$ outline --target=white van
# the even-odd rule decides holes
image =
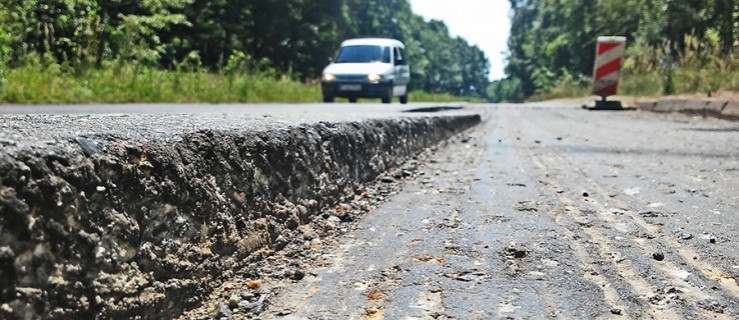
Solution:
[[[404,104],[408,102],[408,86],[410,79],[410,69],[405,54],[405,48],[402,42],[393,39],[371,38],[344,40],[336,57],[331,64],[324,69],[322,77],[322,87],[323,101],[328,103],[333,102],[336,97],[348,98],[353,104],[359,98],[381,98],[383,103],[390,103],[393,97],[399,97],[400,102]]]

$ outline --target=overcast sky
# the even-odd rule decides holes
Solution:
[[[490,73],[490,80],[500,79],[504,77],[503,69],[505,65],[503,52],[507,50],[507,40],[510,29],[510,21],[509,16],[510,6],[508,0],[410,0],[413,11],[428,20],[432,19],[443,20],[448,27],[452,36],[460,36],[472,44],[476,45],[486,53],[491,64]]]

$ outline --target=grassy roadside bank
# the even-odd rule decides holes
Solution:
[[[720,92],[739,92],[739,72],[728,70],[699,71],[683,70],[676,70],[672,76],[672,83],[673,89],[668,91],[664,90],[666,80],[664,75],[657,72],[634,74],[624,71],[619,87],[619,95],[637,97],[653,97],[667,95],[699,95],[709,97],[714,96]],[[566,98],[575,98],[591,96],[592,88],[590,82],[578,82],[565,80],[556,87],[547,92],[536,94],[525,101],[541,101]]]
[[[128,103],[151,103],[170,102],[193,103],[257,103],[280,102],[300,103],[321,101],[321,91],[319,82],[304,83],[271,71],[251,72],[214,73],[200,70],[182,71],[164,70],[148,67],[114,64],[101,68],[68,69],[56,64],[45,66],[38,64],[30,64],[7,71],[4,81],[0,81],[0,103],[7,104]],[[436,102],[469,101],[472,99],[444,94],[431,94],[420,91],[410,92],[410,100],[414,102]]]
[[[668,48],[646,52],[641,51],[626,57],[622,66],[622,72],[619,88],[619,95],[638,97],[651,97],[667,95],[699,95],[710,97],[719,92],[739,92],[739,60],[736,53],[725,55],[718,54],[719,49],[715,47],[702,48],[696,39],[690,37],[685,39],[689,45],[681,58],[677,59],[667,54]],[[539,101],[563,98],[590,97],[592,81],[587,78],[576,79],[571,76],[566,76],[553,88],[545,92],[539,92],[526,101]]]

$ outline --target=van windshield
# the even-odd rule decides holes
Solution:
[[[384,47],[373,45],[355,45],[351,46],[345,46],[341,48],[336,60],[336,63],[357,63],[378,62],[391,63],[390,55],[390,51],[389,47]]]

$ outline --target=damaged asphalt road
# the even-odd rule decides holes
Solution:
[[[471,105],[462,110],[439,110],[439,115],[480,115],[483,123],[445,140],[454,130],[445,129],[424,144],[413,143],[427,128],[469,128],[480,120],[464,118],[457,124],[418,114],[377,131],[371,126],[394,110],[368,111],[376,105],[357,105],[357,113],[336,111],[344,106],[337,104],[323,114],[319,112],[253,117],[237,106],[218,106],[208,115],[152,116],[136,114],[29,116],[5,116],[0,143],[9,156],[0,159],[1,168],[21,168],[17,176],[5,177],[0,195],[0,270],[2,277],[0,317],[39,314],[46,318],[308,319],[496,319],[500,318],[631,319],[735,319],[739,314],[739,256],[736,230],[739,168],[738,126],[731,122],[638,112],[589,112],[567,105]],[[367,152],[378,156],[359,171],[352,166]],[[408,147],[398,149],[384,132],[390,132]],[[336,153],[325,141],[347,147],[352,152]],[[270,145],[293,146],[294,156]],[[293,187],[283,186],[287,169],[291,174]],[[255,132],[258,139],[241,139],[245,132]],[[62,239],[50,246],[38,245],[49,239]],[[18,260],[39,267],[18,268]],[[68,141],[58,136],[80,136],[86,138]],[[45,191],[54,191],[45,197],[27,198]],[[294,188],[310,183],[318,188]],[[28,231],[10,228],[28,225]]]
[[[736,123],[634,112],[592,112],[552,106],[484,106],[475,109],[483,115],[483,124],[452,139],[407,168],[413,175],[398,178],[396,191],[384,192],[389,198],[355,222],[343,222],[329,213],[316,220],[312,235],[294,244],[296,249],[274,257],[261,274],[244,275],[244,280],[261,280],[259,292],[269,295],[259,315],[238,311],[229,315],[212,312],[230,296],[246,289],[238,283],[214,294],[204,305],[184,318],[227,316],[236,319],[256,317],[266,319],[531,319],[554,318],[577,319],[735,319],[739,314],[739,250],[736,224],[739,153]],[[320,236],[327,221],[341,232]],[[344,210],[360,216],[362,206],[347,204]],[[299,276],[290,277],[290,269],[299,270]]]
[[[181,105],[183,114],[165,113],[154,116],[141,111],[139,106],[97,106],[102,111],[119,110],[119,114],[102,113],[88,114],[79,107],[53,106],[18,107],[29,115],[0,115],[0,152],[0,319],[168,319],[198,305],[211,291],[240,271],[303,238],[306,224],[345,199],[350,199],[357,190],[420,152],[480,122],[480,115],[465,112],[434,114],[401,114],[402,108],[362,106],[342,112],[330,112],[334,106],[270,106],[276,110],[266,113],[264,107]],[[235,301],[229,306],[257,312],[268,297],[244,295],[246,301]],[[258,282],[246,282],[248,288],[258,289]],[[339,222],[351,220],[351,216],[338,215]],[[291,279],[300,279],[300,270],[291,274]],[[377,192],[366,193],[379,200]]]

